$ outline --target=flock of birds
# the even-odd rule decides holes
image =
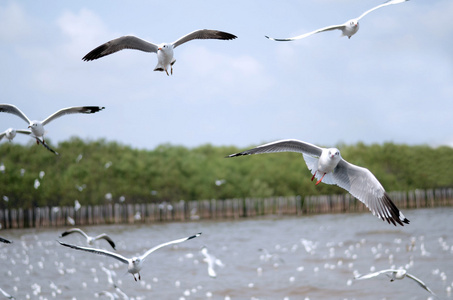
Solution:
[[[392,201],[379,181],[368,169],[351,164],[342,158],[338,149],[334,148],[322,148],[309,143],[293,139],[285,139],[265,144],[252,149],[226,156],[233,157],[265,153],[284,152],[294,152],[302,154],[308,168],[313,175],[311,180],[317,179],[316,185],[323,183],[336,185],[344,189],[365,204],[374,215],[390,224],[403,226],[409,224],[408,220]],[[237,39],[235,35],[223,31],[203,29],[194,31],[178,39],[172,43],[155,44],[133,36],[123,36],[105,43],[95,48],[83,57],[83,61],[91,61],[114,53],[124,49],[133,49],[157,54],[157,64],[154,70],[164,72],[168,75],[173,74],[173,66],[176,61],[174,57],[174,49],[179,46],[194,39],[209,39],[230,40]],[[17,133],[29,135],[50,151],[58,155],[45,141],[44,136],[45,132],[44,126],[56,119],[68,114],[91,114],[101,111],[105,107],[97,106],[80,106],[64,108],[58,111],[41,121],[31,120],[18,108],[11,104],[0,104],[0,112],[13,114],[24,120],[28,124],[28,129],[19,129],[9,128],[0,135],[0,140],[4,137],[12,142]],[[141,279],[140,271],[147,256],[156,250],[169,245],[180,243],[198,237],[200,233],[191,236],[163,243],[148,250],[141,256],[127,258],[114,252],[96,248],[72,245],[59,241],[62,246],[111,257],[123,263],[128,265],[128,272],[132,274],[136,281]],[[349,20],[343,24],[324,27],[292,38],[279,39],[265,36],[269,39],[277,41],[290,41],[304,38],[317,33],[334,30],[341,30],[343,35],[350,38],[359,30],[359,20],[372,11],[390,5],[402,3],[408,0],[390,0],[365,12],[357,18]],[[357,279],[367,279],[383,274],[390,274],[391,280],[402,279],[406,277],[414,280],[427,291],[434,294],[421,280],[401,269],[389,269],[358,276]],[[105,239],[115,251],[115,244],[109,236],[104,234],[92,238],[78,228],[74,228],[62,233],[61,238],[73,233],[83,234],[90,246],[96,240]],[[208,265],[208,274],[212,277],[217,277],[214,267],[223,265],[220,261],[208,253],[206,247],[201,251]],[[0,237],[0,242],[6,243],[12,242]]]

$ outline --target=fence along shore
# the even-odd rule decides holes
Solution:
[[[259,198],[197,200],[155,203],[131,204],[112,203],[90,206],[82,206],[77,212],[74,207],[67,206],[63,207],[38,207],[27,209],[0,209],[0,223],[2,229],[15,228],[32,228],[113,224],[124,224],[180,221],[235,219],[250,217],[271,215],[284,216],[296,216],[331,213],[344,213],[369,212],[368,208],[362,203],[349,194],[342,194],[338,195],[302,196]],[[416,190],[404,192],[389,192],[390,197],[398,208],[402,210],[407,209],[453,206],[453,188],[439,188],[441,189]]]

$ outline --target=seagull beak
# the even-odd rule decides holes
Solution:
[[[162,49],[163,48],[159,48],[157,49],[161,51]]]
[[[28,128],[31,128],[31,125],[29,125]]]

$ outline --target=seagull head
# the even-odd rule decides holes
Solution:
[[[340,151],[336,148],[330,148],[328,151],[328,157],[331,159],[338,159],[342,156],[340,156]]]
[[[354,28],[354,27],[358,27],[358,24],[359,26],[358,20],[352,19],[354,20],[350,20],[349,25]]]
[[[133,257],[131,260],[133,265],[136,266],[137,266],[141,263],[141,259],[138,257]]]
[[[32,133],[36,136],[43,136],[44,132],[44,128],[41,122],[39,121],[32,121],[28,127],[29,128],[31,129]]]
[[[158,48],[158,52],[159,51],[167,52],[170,48],[170,45],[168,44],[160,44]]]
[[[7,129],[5,134],[7,139],[10,141],[16,136],[16,130],[13,128],[9,128]]]

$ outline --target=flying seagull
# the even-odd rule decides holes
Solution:
[[[20,129],[8,128],[8,129],[1,133],[0,134],[0,141],[5,137],[11,142],[15,137],[17,133],[25,134],[30,135],[31,133],[31,131],[26,129]]]
[[[389,223],[404,225],[403,223],[409,224],[409,220],[403,215],[391,200],[380,183],[376,178],[368,169],[351,164],[342,158],[338,149],[334,148],[322,148],[312,144],[293,139],[277,141],[259,146],[255,148],[227,156],[232,157],[255,154],[278,152],[295,152],[302,153],[307,166],[313,175],[312,179],[317,178],[316,186],[321,182],[333,185],[337,185],[346,190],[366,205],[374,215]]]
[[[436,295],[430,288],[425,285],[426,284],[413,275],[409,274],[405,269],[385,269],[387,270],[383,270],[376,272],[364,275],[360,275],[354,278],[358,280],[373,278],[381,274],[385,274],[391,278],[390,281],[392,282],[395,280],[400,280],[406,277],[413,279],[416,282],[423,288],[427,291],[434,295]]]
[[[357,18],[349,20],[341,25],[334,25],[315,30],[311,32],[300,35],[295,37],[282,39],[273,38],[268,36],[266,38],[276,41],[291,41],[301,39],[317,33],[326,31],[337,30],[337,29],[342,31],[342,36],[346,36],[350,39],[359,29],[359,20],[369,13],[377,9],[390,5],[397,4],[405,2],[410,0],[390,0],[373,8],[368,10],[361,15]]]
[[[93,242],[97,240],[103,239],[107,241],[111,246],[112,248],[116,250],[115,245],[115,244],[111,238],[106,234],[104,233],[94,237],[88,235],[82,230],[78,228],[72,228],[62,233],[60,237],[61,238],[70,234],[74,233],[78,233],[85,237],[89,245],[93,245]]]
[[[207,263],[208,267],[208,272],[209,276],[214,278],[216,277],[216,273],[214,269],[215,264],[216,265],[222,267],[224,267],[224,265],[221,260],[212,255],[213,254],[208,253],[207,247],[205,245],[200,251],[201,253],[204,257],[203,261]]]
[[[26,124],[30,125],[27,127],[31,129],[31,135],[36,138],[36,142],[39,144],[40,143],[48,149],[56,154],[59,154],[52,150],[45,142],[44,137],[44,125],[45,125],[55,119],[67,114],[83,113],[88,114],[95,113],[105,108],[104,107],[96,106],[88,106],[70,107],[61,109],[48,117],[42,121],[30,120],[20,109],[15,106],[11,104],[0,104],[0,112],[10,113],[18,116],[28,123]]]
[[[61,245],[72,248],[77,250],[81,250],[98,254],[112,257],[122,262],[123,263],[128,265],[128,272],[132,274],[136,282],[137,280],[134,274],[138,274],[138,279],[141,280],[140,271],[147,256],[156,250],[163,247],[168,245],[180,243],[197,237],[201,235],[201,233],[199,233],[188,237],[175,240],[161,244],[152,248],[147,251],[142,255],[138,257],[127,258],[121,255],[105,250],[93,248],[86,247],[82,247],[68,244],[58,241]]]
[[[176,61],[173,56],[173,49],[186,42],[196,39],[210,39],[231,40],[237,38],[235,35],[225,32],[214,30],[203,29],[194,31],[180,38],[172,43],[167,43],[155,44],[144,40],[134,36],[123,36],[103,44],[91,51],[81,59],[85,61],[91,61],[124,49],[131,49],[140,50],[146,52],[152,52],[157,54],[158,61],[154,71],[165,71],[169,75],[168,70],[170,68],[171,75],[173,72],[172,66]]]
[[[9,243],[7,244],[13,243],[9,240],[5,239],[1,237],[0,238],[0,242],[5,243]]]

